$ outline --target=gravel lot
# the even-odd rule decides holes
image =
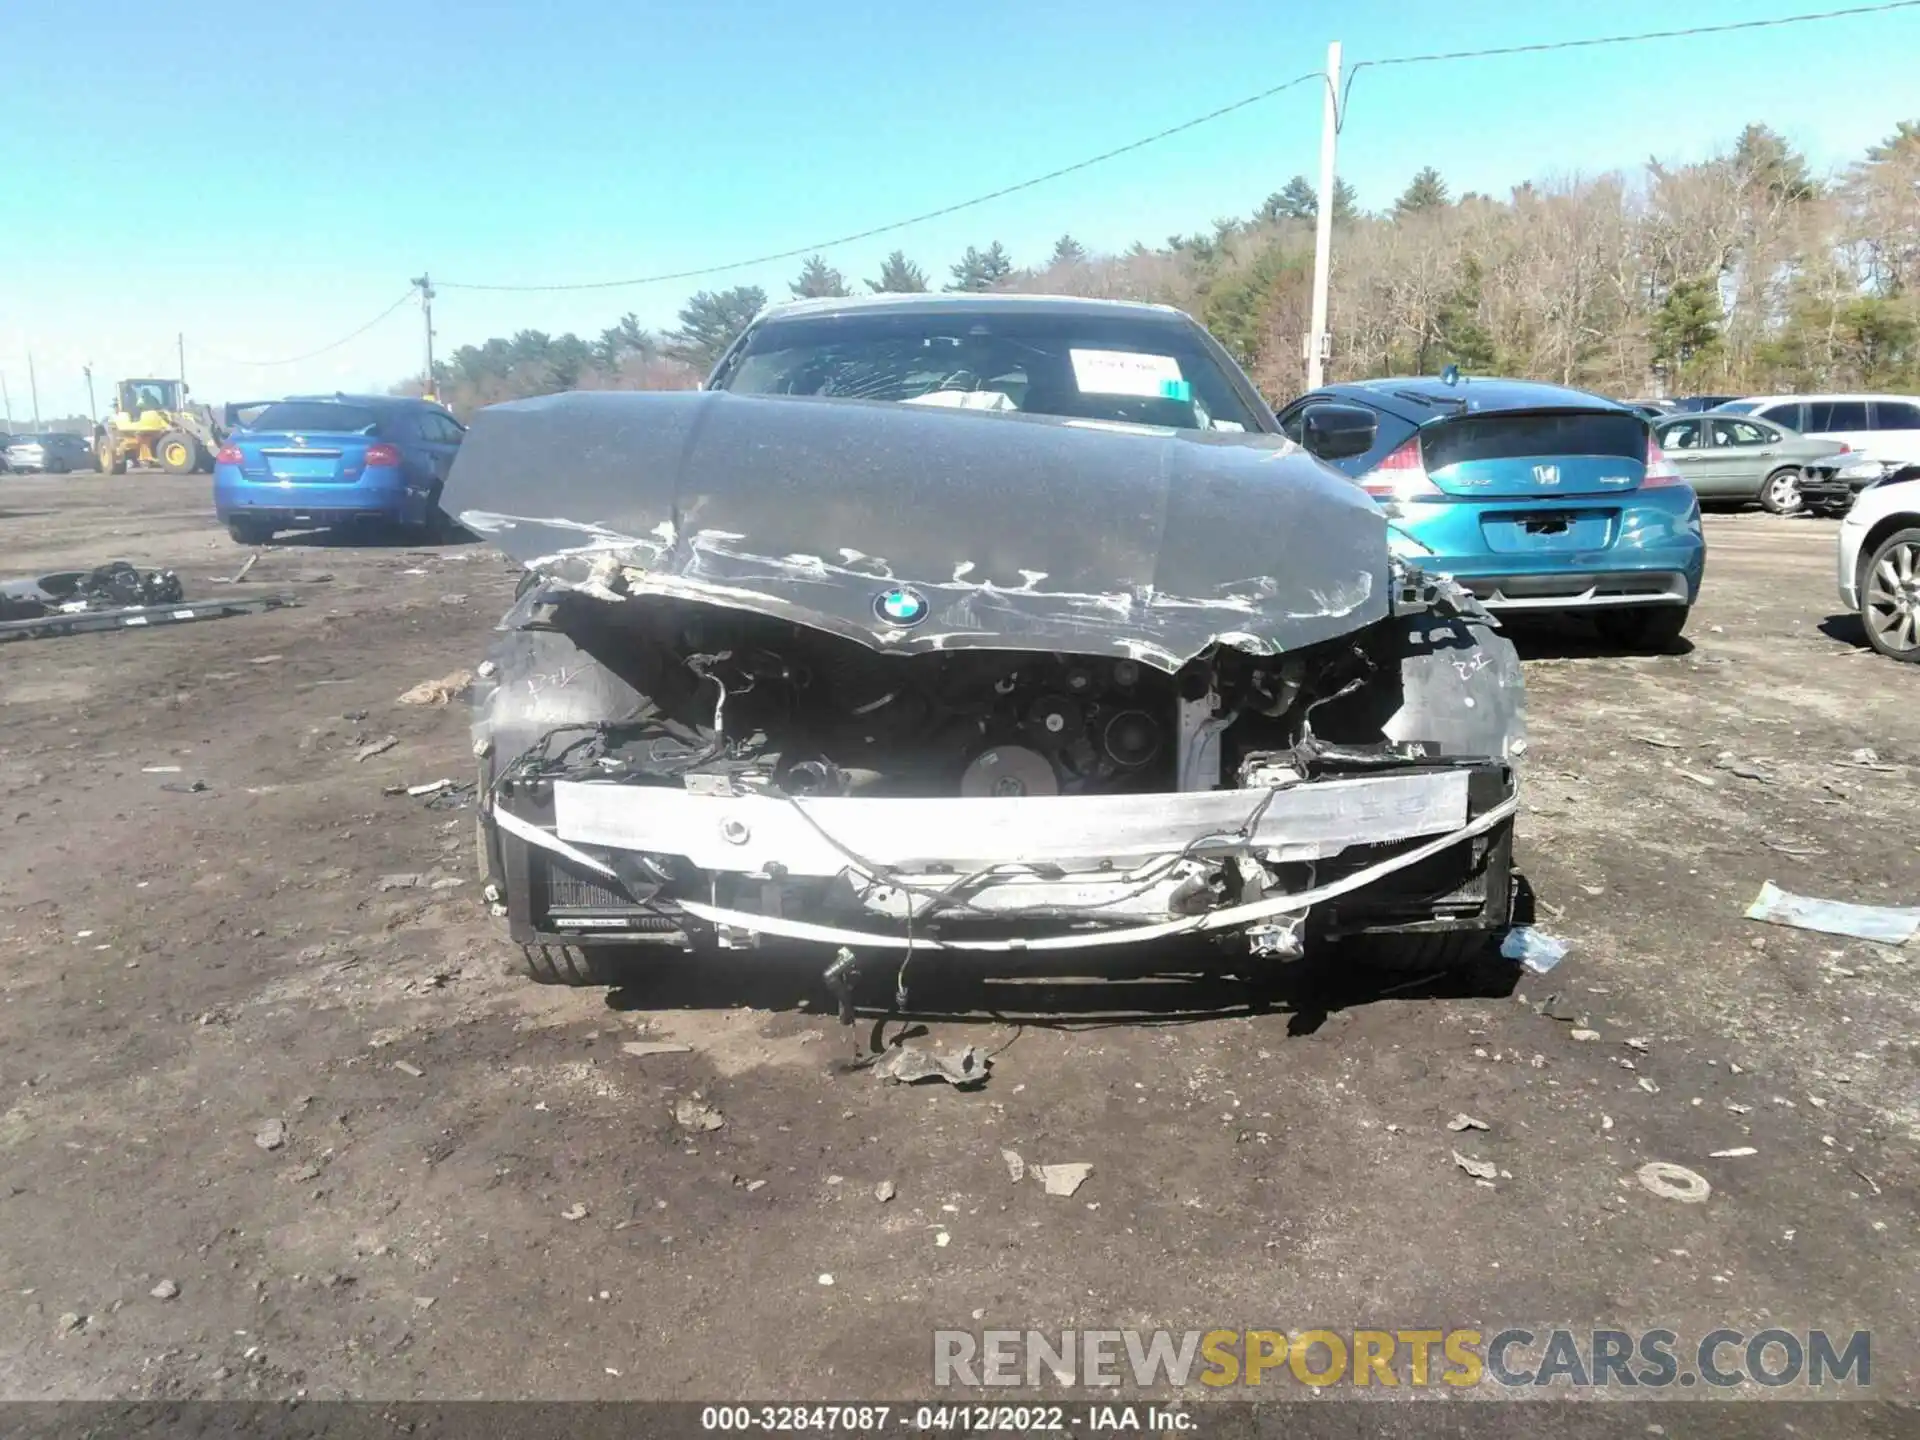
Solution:
[[[1519,853],[1544,925],[1574,944],[1552,977],[1379,992],[1310,968],[1271,993],[1154,979],[1105,985],[1005,977],[915,986],[915,1016],[940,1044],[976,1043],[996,1056],[984,1090],[893,1086],[841,1068],[852,1049],[807,962],[673,965],[621,992],[550,990],[522,981],[471,880],[473,813],[382,794],[382,786],[470,776],[464,708],[397,705],[407,688],[477,660],[515,574],[484,546],[352,547],[325,538],[268,548],[236,593],[294,592],[299,609],[160,630],[0,645],[0,1393],[8,1397],[924,1397],[934,1328],[1661,1325],[1695,1338],[1714,1327],[1872,1329],[1875,1392],[1915,1393],[1920,1050],[1914,952],[1755,924],[1741,914],[1765,879],[1831,899],[1916,904],[1920,671],[1871,656],[1832,594],[1833,521],[1711,515],[1709,577],[1686,654],[1630,659],[1598,653],[1573,629],[1526,634],[1532,741]],[[125,559],[178,569],[193,598],[246,558],[211,522],[205,479],[0,476],[0,545],[9,574]],[[1094,1168],[1071,1199],[1010,1183],[1000,1150]],[[1707,1204],[1659,1200],[1633,1180],[1647,1159],[1684,1163],[1712,1180]],[[724,1114],[725,1128],[691,1135],[674,1125],[674,1101],[697,1094]],[[1501,1167],[1489,1189],[1454,1165],[1455,1149]],[[685,1043],[691,1053],[632,1057],[624,1041]],[[1490,1128],[1460,1136],[1444,1124],[1462,1110]],[[391,734],[399,743],[361,763],[358,747]]]

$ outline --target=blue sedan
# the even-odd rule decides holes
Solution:
[[[267,405],[228,437],[215,459],[214,494],[217,517],[240,544],[263,544],[279,530],[378,521],[401,526],[423,538],[436,522],[440,494],[465,431],[448,411],[430,401],[400,397],[334,395],[292,398]]]
[[[1663,650],[1680,636],[1704,576],[1705,546],[1695,493],[1654,444],[1647,420],[1627,406],[1586,392],[1533,382],[1460,377],[1451,371],[1439,379],[1386,379],[1328,385],[1296,400],[1280,413],[1282,431],[1358,482],[1386,511],[1405,550],[1425,569],[1454,576],[1494,611],[1588,611],[1606,641],[1631,649]]]

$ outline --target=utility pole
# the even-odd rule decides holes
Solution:
[[[7,388],[4,374],[0,372],[0,403],[4,408],[8,434],[12,433],[13,419],[11,407],[10,393]]]
[[[431,401],[436,399],[435,370],[433,345],[434,335],[431,306],[434,295],[428,274],[424,273],[410,282],[420,291],[424,322],[425,363],[423,398]]]
[[[40,429],[40,414],[38,409],[37,388],[37,380],[32,356],[30,350],[27,355],[33,418],[33,427],[36,434]]]
[[[85,377],[89,398],[88,418],[90,423],[98,422],[98,415],[93,380],[92,366],[90,362],[83,365],[83,372]]]
[[[182,331],[176,335],[178,365],[178,375],[184,395],[186,387],[186,380],[184,358],[184,335]]]
[[[1316,225],[1310,334],[1306,338],[1307,389],[1316,389],[1324,383],[1326,361],[1330,358],[1331,338],[1327,330],[1331,239],[1336,181],[1336,151],[1339,120],[1339,95],[1341,64],[1341,44],[1337,41],[1329,43],[1326,72]]]

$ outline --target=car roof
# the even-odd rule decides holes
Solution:
[[[373,409],[387,409],[420,406],[437,410],[444,408],[435,402],[416,397],[385,395],[366,395],[336,392],[320,394],[301,394],[284,397],[282,401],[268,403],[302,402],[351,404]]]
[[[961,292],[953,293],[889,293],[860,296],[810,298],[774,303],[761,311],[755,322],[805,317],[883,312],[905,314],[965,313],[969,311],[1062,316],[1131,315],[1165,321],[1191,320],[1184,312],[1167,305],[1086,297],[994,292]]]
[[[1322,388],[1327,393],[1355,395],[1409,418],[1427,418],[1444,412],[1427,410],[1422,401],[1438,405],[1464,404],[1468,413],[1478,413],[1547,408],[1605,409],[1631,415],[1637,413],[1628,405],[1592,392],[1540,382],[1493,377],[1460,377],[1455,384],[1434,376],[1392,377],[1332,384]]]
[[[1809,392],[1738,397],[1740,403],[1768,404],[1804,402],[1819,403],[1842,402],[1893,401],[1920,403],[1920,397],[1892,392],[1848,392],[1814,393]]]

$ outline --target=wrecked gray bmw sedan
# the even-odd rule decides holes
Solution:
[[[574,393],[497,405],[478,414],[446,489],[447,508],[528,568],[483,675],[475,725],[489,894],[539,979],[598,984],[640,945],[747,947],[764,938],[820,944],[846,956],[1065,950],[1204,936],[1238,957],[1293,958],[1315,945],[1352,941],[1356,960],[1439,967],[1463,958],[1508,920],[1516,764],[1524,748],[1520,670],[1511,646],[1466,592],[1393,556],[1386,519],[1362,491],[1284,438],[1245,375],[1193,320],[1163,307],[1020,296],[912,296],[797,303],[760,315],[697,393]],[[1346,411],[1306,428],[1324,454],[1358,442]]]

